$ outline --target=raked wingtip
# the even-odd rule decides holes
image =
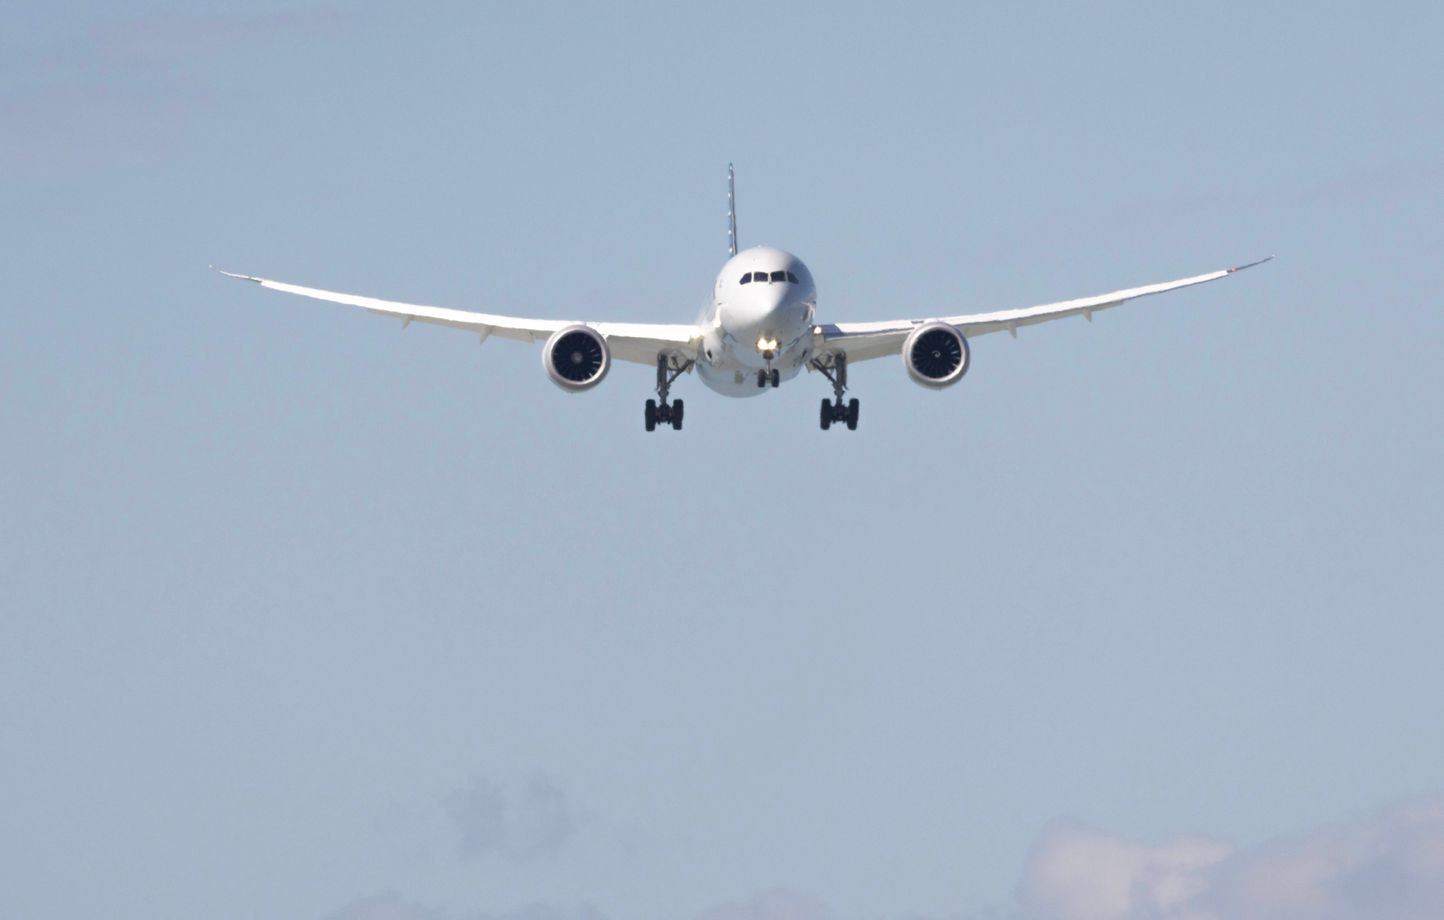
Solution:
[[[1227,270],[1230,274],[1234,273],[1269,262],[1275,258],[1273,254],[1261,259],[1244,264]]]
[[[219,268],[212,264],[210,268],[220,274],[227,277],[259,283],[261,279],[257,277],[243,274],[230,272]]]

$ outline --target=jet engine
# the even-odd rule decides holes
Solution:
[[[919,384],[931,388],[939,389],[952,385],[963,377],[969,367],[970,351],[966,338],[954,327],[942,322],[922,324],[910,333],[902,347],[902,358],[910,377]]]
[[[584,391],[601,382],[610,368],[610,352],[604,337],[591,327],[584,325],[572,325],[559,330],[549,337],[542,350],[542,363],[550,379],[563,389],[572,392]]]

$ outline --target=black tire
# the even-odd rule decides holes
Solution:
[[[683,418],[684,405],[683,400],[678,399],[672,402],[671,417],[671,423],[674,430],[682,430]]]
[[[650,432],[655,430],[657,419],[657,406],[655,400],[648,399],[645,404],[644,421],[645,419],[645,431]]]
[[[757,373],[757,384],[758,388],[764,388],[767,384],[767,378],[765,370],[759,370]]]
[[[849,401],[846,416],[846,423],[849,430],[856,430],[858,422],[860,403],[858,399],[854,398]]]
[[[771,370],[770,377],[771,387],[776,388],[780,386],[780,371],[775,368]]]
[[[833,419],[832,405],[830,401],[824,398],[821,403],[820,424],[821,430],[829,430]]]

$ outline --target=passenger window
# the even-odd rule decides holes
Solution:
[[[786,271],[775,271],[771,273],[771,282],[786,282]]]
[[[741,278],[739,284],[749,284],[752,280],[752,273],[745,273]]]
[[[786,274],[787,281],[791,283],[796,284],[800,283],[797,278],[793,273],[789,271]]]

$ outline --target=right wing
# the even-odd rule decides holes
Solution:
[[[217,269],[224,276],[253,282],[270,289],[316,299],[360,307],[374,313],[399,317],[407,322],[416,321],[465,329],[478,334],[483,342],[491,335],[527,342],[542,340],[559,330],[577,323],[573,321],[536,319],[497,315],[433,306],[410,304],[301,286]],[[675,325],[597,322],[585,323],[605,338],[615,359],[655,366],[659,354],[668,353],[694,358],[703,332],[697,325]]]
[[[906,338],[912,330],[926,322],[939,321],[955,327],[967,337],[1005,330],[1015,335],[1018,327],[1079,315],[1091,318],[1092,312],[1117,306],[1128,300],[1178,289],[1219,279],[1270,260],[1272,256],[1251,263],[1177,280],[1141,286],[1105,294],[1025,308],[923,319],[821,325],[814,328],[814,335],[822,337],[815,347],[815,352],[838,351],[845,353],[850,363],[899,353]]]

